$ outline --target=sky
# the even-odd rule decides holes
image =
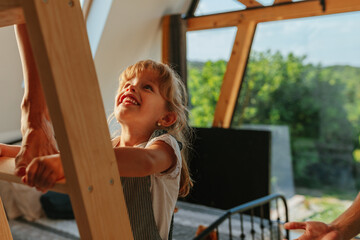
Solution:
[[[265,51],[270,49],[273,52],[280,51],[284,56],[291,52],[298,56],[307,55],[305,62],[316,64],[320,63],[324,66],[337,65],[348,65],[360,67],[360,12],[346,13],[315,17],[269,22],[258,24],[255,34],[252,50],[259,51]],[[236,27],[189,32],[187,34],[187,48],[188,60],[204,61],[209,60],[229,59],[229,58],[236,32]],[[216,13],[214,9],[219,12],[240,10],[245,8],[236,0],[201,0],[196,15]],[[265,5],[271,5],[274,0],[258,0]]]

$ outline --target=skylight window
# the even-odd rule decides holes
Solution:
[[[227,12],[242,10],[246,8],[245,6],[238,1],[234,0],[221,0],[221,3],[219,3],[219,0],[200,0],[200,1],[195,12],[195,16],[207,15],[212,14]]]

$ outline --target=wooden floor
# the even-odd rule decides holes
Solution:
[[[22,219],[18,219],[9,221],[10,226],[14,240],[46,240],[50,239],[55,240],[59,240],[80,239],[75,220],[51,220],[46,218],[42,218],[34,222],[28,222]],[[184,202],[178,202],[177,206],[179,210],[174,216],[173,240],[187,240],[192,239],[195,235],[197,228],[200,224],[207,226],[217,219],[220,216],[225,212],[222,210]],[[239,230],[239,220],[237,219],[232,220],[233,228],[233,239],[239,239],[240,231]],[[228,225],[226,222],[220,229],[220,239],[229,239],[228,234]],[[249,228],[250,222],[248,221],[245,225],[245,229]],[[258,235],[255,239],[262,239]],[[249,235],[247,239],[251,239],[250,235]],[[270,239],[269,237],[265,237],[265,239]]]

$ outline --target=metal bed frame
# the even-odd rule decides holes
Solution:
[[[215,231],[218,239],[220,239],[220,235],[219,226],[228,220],[229,233],[227,239],[250,239],[254,240],[256,232],[254,225],[256,224],[260,224],[260,229],[261,239],[264,240],[265,238],[264,229],[268,227],[270,235],[269,238],[272,239],[277,239],[279,240],[284,238],[289,239],[289,230],[285,230],[285,235],[286,236],[282,237],[283,234],[280,228],[280,225],[288,221],[288,210],[286,200],[284,196],[279,194],[273,194],[266,196],[230,209],[196,237],[192,240],[200,240],[205,239],[211,232]],[[240,223],[240,235],[235,237],[233,234],[233,228],[231,220],[234,218],[234,215],[239,215]],[[275,202],[275,210],[277,214],[276,220],[271,220],[271,217],[264,214],[264,208]],[[244,215],[250,218],[250,223],[251,229],[248,235],[244,230]],[[285,219],[281,220],[280,215],[279,206],[278,201],[281,200],[283,204],[284,210],[283,214]],[[260,216],[255,216],[255,211],[260,211]],[[245,212],[250,212],[250,214],[245,214]]]

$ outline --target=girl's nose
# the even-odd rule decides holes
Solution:
[[[128,92],[135,92],[136,91],[134,85],[130,85],[126,90]]]

